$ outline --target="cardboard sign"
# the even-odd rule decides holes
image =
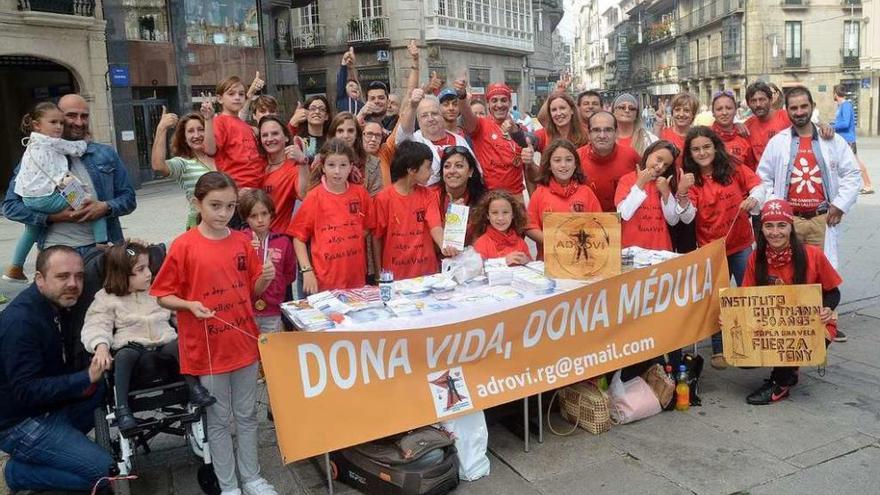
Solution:
[[[581,280],[608,277],[621,274],[621,225],[619,215],[615,213],[556,213],[546,212],[543,217],[545,272],[547,276],[554,278],[577,279]]]
[[[721,317],[725,359],[733,366],[813,366],[823,364],[826,358],[825,327],[820,318],[822,303],[821,286],[817,284],[789,286],[780,285],[723,289],[721,293]]]
[[[262,335],[259,345],[274,416],[278,443],[285,463],[361,443],[544,392],[643,361],[703,339],[717,331],[720,288],[730,285],[724,243],[719,240],[691,253],[645,269],[635,270],[508,310],[454,324],[433,326],[432,321],[424,321],[425,328],[397,331],[360,331],[285,332]]]

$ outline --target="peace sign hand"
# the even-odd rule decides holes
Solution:
[[[203,100],[199,110],[200,113],[205,120],[212,120],[215,114],[214,104],[217,99],[210,93],[201,93]]]

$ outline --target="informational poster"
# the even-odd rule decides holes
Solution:
[[[450,203],[445,214],[445,218],[443,242],[443,247],[454,247],[460,251],[464,251],[466,237],[469,213],[469,206]]]
[[[821,320],[822,298],[821,285],[815,284],[790,286],[780,285],[721,289],[721,318],[725,360],[733,366],[763,367],[776,366],[811,366],[823,364],[826,358],[825,327]]]
[[[621,273],[621,225],[619,215],[612,213],[555,213],[547,212],[543,217],[545,272],[548,277],[580,280],[609,277]]]

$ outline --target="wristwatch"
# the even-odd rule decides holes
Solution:
[[[313,268],[311,267],[299,267],[299,272],[302,274],[313,271]]]

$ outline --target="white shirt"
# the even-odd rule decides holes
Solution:
[[[431,149],[433,157],[432,162],[432,174],[426,185],[430,186],[439,182],[442,174],[441,167],[441,156],[440,154],[443,150],[429,139],[423,136],[422,131],[418,130],[410,135],[406,134],[403,129],[399,127],[396,134],[396,143],[398,145],[404,141],[409,140],[425,144]],[[455,140],[455,146],[462,146],[468,149],[476,162],[476,156],[464,137],[444,129],[448,136],[453,136]],[[478,168],[480,167],[478,162]]]

